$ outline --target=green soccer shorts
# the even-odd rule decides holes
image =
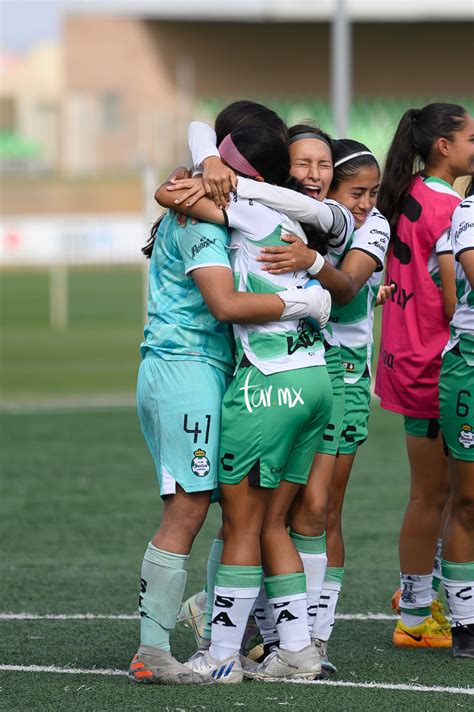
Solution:
[[[332,404],[332,390],[329,375],[324,365],[276,373],[266,376],[252,365],[240,366],[223,400],[221,433],[219,483],[236,484],[248,475],[251,486],[276,488],[282,479],[292,482],[306,484],[317,444],[329,420]]]
[[[316,450],[317,453],[333,455],[336,456],[339,450],[340,437],[343,425],[345,396],[344,369],[342,365],[340,349],[336,346],[331,346],[325,353],[325,358],[328,372],[331,382],[333,394],[333,401],[332,410],[329,422],[323,433]]]
[[[440,425],[439,420],[435,418],[431,419],[425,418],[417,418],[409,416],[404,416],[404,426],[406,434],[416,437],[425,437],[431,439],[437,439],[440,429]]]
[[[345,383],[345,398],[344,415],[339,445],[339,454],[353,454],[357,452],[358,447],[364,443],[368,435],[368,421],[370,408],[371,392],[371,378],[363,376],[355,383]]]
[[[474,462],[474,368],[468,364],[461,354],[454,351],[449,351],[443,356],[439,387],[440,409],[440,424],[447,447],[453,458],[470,462]]]

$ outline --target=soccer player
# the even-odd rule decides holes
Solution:
[[[393,642],[398,647],[449,647],[451,643],[450,626],[431,616],[433,564],[442,516],[449,494],[449,473],[440,430],[438,389],[442,351],[449,337],[449,321],[453,315],[455,300],[454,263],[448,238],[452,214],[461,199],[452,187],[456,178],[469,174],[474,152],[474,120],[462,106],[434,102],[420,109],[409,109],[401,118],[388,153],[377,206],[389,221],[392,235],[387,259],[387,282],[395,283],[395,292],[384,307],[380,348],[375,391],[381,397],[381,407],[404,415],[406,440],[411,480],[410,497],[400,533],[400,618],[394,631]]]
[[[260,556],[262,551],[266,575],[265,584],[280,639],[280,648],[260,677],[267,679],[277,679],[295,676],[313,678],[320,672],[319,658],[310,642],[306,619],[305,579],[300,558],[285,527],[287,510],[300,485],[306,482],[316,443],[328,420],[331,396],[321,342],[299,325],[283,330],[274,323],[260,327],[235,327],[239,367],[223,402],[220,479],[224,522],[224,549],[215,581],[211,648],[188,662],[190,666],[223,682],[237,681],[242,678],[238,653],[249,613],[261,584]],[[325,231],[344,222],[340,207],[319,204],[306,196],[279,189],[288,198],[281,214],[254,201],[244,199],[255,183],[239,177],[238,190],[224,214],[229,226],[235,228],[232,235],[234,271],[238,274],[239,288],[263,293],[274,291],[277,285],[297,282],[303,286],[308,276],[298,271],[270,279],[262,275],[256,259],[263,244],[277,244],[282,230],[291,229],[285,213],[308,223],[313,221]],[[265,135],[250,127],[232,132],[219,147],[223,160],[241,174],[264,178],[275,184],[297,185],[288,175],[289,162],[286,144],[274,142],[271,150]],[[200,200],[194,205],[182,209],[199,218],[222,221],[224,216],[210,201]],[[164,190],[160,197],[165,205],[172,205],[173,197]],[[299,235],[304,239],[304,233],[293,223]]]
[[[451,239],[456,265],[456,280],[459,297],[451,324],[451,337],[443,353],[439,391],[440,395],[440,424],[450,455],[451,495],[451,507],[443,538],[442,575],[452,620],[452,652],[455,657],[474,657],[474,198],[471,194],[454,211],[451,230]]]
[[[143,359],[139,371],[137,391],[137,404],[142,430],[154,460],[164,506],[161,523],[145,553],[142,567],[139,607],[141,618],[140,647],[131,664],[129,676],[133,682],[171,684],[199,682],[203,679],[176,661],[170,654],[169,633],[174,627],[185,587],[187,559],[193,542],[206,516],[212,491],[217,483],[221,401],[234,368],[233,341],[229,327],[221,322],[290,320],[312,314],[318,319],[325,296],[321,288],[293,291],[279,296],[275,293],[258,295],[235,292],[228,254],[228,233],[226,228],[204,222],[182,229],[172,213],[168,213],[154,230],[151,244],[147,246],[150,261],[149,320],[141,350]]]
[[[389,240],[389,224],[375,207],[380,179],[380,170],[375,157],[365,145],[349,139],[333,141],[334,159],[334,172],[328,195],[350,210],[355,222],[356,230],[344,247],[343,254],[333,255],[330,250],[326,258],[340,269],[334,270],[327,263],[317,277],[335,296],[330,318],[331,338],[336,340],[344,367],[343,378],[345,399],[342,405],[342,427],[324,432],[330,446],[332,435],[336,440],[336,448],[331,459],[327,450],[325,456],[330,476],[325,490],[319,477],[322,446],[318,447],[308,485],[295,500],[290,513],[290,525],[306,551],[303,559],[307,565],[307,579],[314,582],[313,610],[308,610],[310,625],[313,617],[312,638],[320,651],[323,667],[329,672],[335,672],[335,666],[327,659],[327,643],[333,628],[337,601],[342,586],[344,570],[344,546],[341,524],[343,502],[348,480],[358,448],[366,440],[370,400],[371,364],[373,333],[373,315],[382,274],[384,259]],[[294,241],[290,253],[283,248],[267,250],[273,257],[271,268],[286,268],[291,260],[305,259],[304,248]],[[308,543],[322,525],[326,523],[328,568],[323,567],[321,553],[308,550]],[[290,146],[296,167],[310,148],[296,144]],[[326,500],[329,496],[326,522]],[[306,265],[314,258],[310,255]]]

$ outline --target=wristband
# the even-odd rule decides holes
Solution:
[[[307,270],[308,273],[313,276],[319,273],[325,263],[324,257],[319,253],[317,251],[316,256],[316,257],[312,265]]]

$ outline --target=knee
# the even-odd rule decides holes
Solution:
[[[453,499],[451,505],[451,517],[456,520],[466,531],[474,532],[474,499],[469,497],[458,497]]]
[[[313,536],[321,534],[324,530],[326,525],[326,503],[313,500],[310,502],[304,502],[303,505],[291,512],[290,521],[290,525],[291,529],[306,536]]]

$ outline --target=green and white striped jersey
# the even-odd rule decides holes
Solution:
[[[373,346],[373,324],[375,303],[378,290],[381,282],[385,255],[389,244],[390,230],[388,222],[375,207],[369,214],[364,224],[355,231],[340,260],[351,250],[356,249],[368,254],[377,262],[377,268],[349,304],[342,306],[333,303],[330,320],[334,336],[340,344],[342,361],[345,369],[345,383],[355,384],[366,372],[370,375]]]
[[[231,196],[231,202],[225,213],[228,226],[231,230],[230,247],[230,258],[233,269],[236,289],[241,292],[264,293],[277,293],[286,289],[303,288],[308,280],[307,272],[303,270],[281,275],[272,275],[261,270],[261,263],[257,261],[262,247],[281,245],[280,235],[290,232],[304,238],[304,234],[299,224],[285,215],[256,201],[243,198],[234,192]],[[234,330],[237,352],[237,365],[244,356],[265,375],[312,366],[325,364],[323,345],[319,333],[314,332],[305,320],[278,321],[261,324],[234,324]],[[299,195],[312,204],[312,199]]]
[[[452,247],[456,262],[456,284],[458,300],[454,316],[450,325],[450,339],[443,353],[458,345],[461,353],[469,365],[474,366],[474,292],[459,261],[460,255],[465,251],[474,249],[474,197],[471,196],[458,205],[453,214],[451,229],[451,237]]]

